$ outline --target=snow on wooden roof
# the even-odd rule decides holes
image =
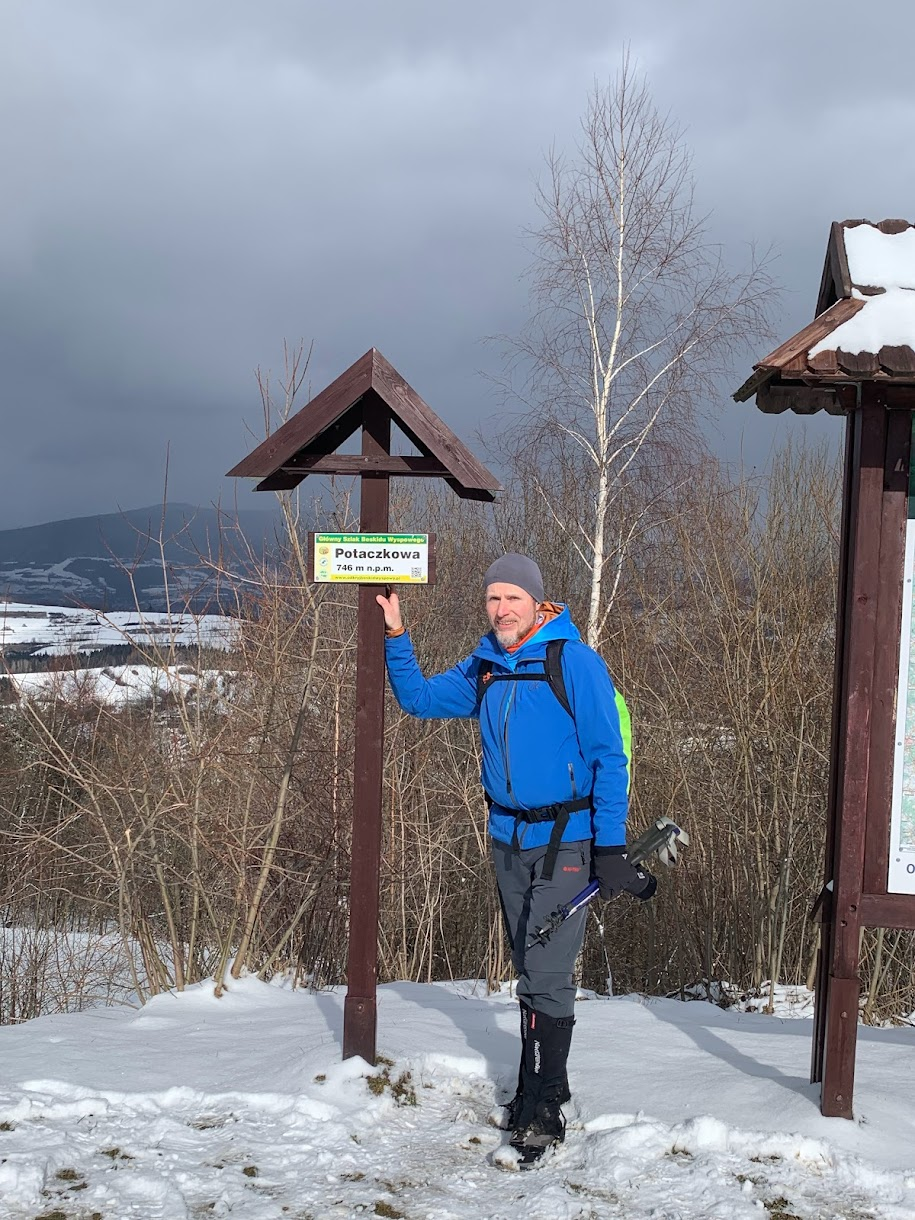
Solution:
[[[823,409],[839,414],[847,404],[838,390],[867,379],[915,386],[915,226],[905,220],[885,220],[875,224],[861,219],[832,223],[815,320],[753,367],[755,372],[732,397],[742,402],[757,394],[757,404],[763,411],[779,411],[790,408],[801,414]]]

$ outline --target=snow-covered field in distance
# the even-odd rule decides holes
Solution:
[[[224,616],[122,611],[107,613],[92,609],[53,607],[13,602],[0,602],[0,651],[29,650],[36,656],[67,655],[97,651],[111,646],[135,644],[142,647],[155,643],[166,648],[170,643],[195,647],[227,648],[231,646],[235,627],[234,620]]]
[[[110,612],[0,601],[0,656],[74,658],[74,668],[47,671],[43,665],[34,672],[22,672],[21,663],[7,676],[17,696],[37,699],[60,698],[73,702],[88,700],[114,708],[170,693],[184,698],[206,694],[221,700],[227,693],[232,674],[182,665],[156,664],[157,654],[166,655],[170,646],[226,650],[232,647],[237,624],[232,618],[216,615]],[[128,664],[99,667],[85,664],[87,656],[113,646],[129,646],[152,651],[151,664]]]
[[[18,697],[39,701],[60,699],[73,704],[88,702],[115,709],[169,695],[183,699],[207,699],[222,706],[231,693],[234,674],[224,670],[201,669],[185,666],[120,665],[116,666],[92,667],[36,673],[12,673],[7,678]]]
[[[811,1024],[662,999],[581,998],[569,1069],[573,1093],[567,1142],[539,1168],[523,1174],[500,1168],[506,1136],[485,1124],[486,1112],[513,1087],[518,1046],[517,1007],[508,992],[486,997],[482,984],[390,984],[379,989],[379,1052],[390,1061],[373,1068],[357,1059],[341,1062],[342,988],[312,994],[242,978],[217,1000],[211,983],[154,998],[142,1010],[108,1009],[40,1019],[0,1029],[0,1214],[7,1220],[32,1220],[39,1215],[167,1220],[230,1215],[252,1220],[310,1220],[377,1215],[422,1220],[601,1220],[768,1220],[910,1220],[915,1214],[915,1111],[910,1100],[915,1071],[915,1031],[860,1029],[855,1122],[822,1118],[808,1076]]]

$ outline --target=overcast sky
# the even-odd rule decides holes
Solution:
[[[776,327],[786,338],[812,317],[830,221],[851,216],[915,218],[915,81],[910,66],[915,19],[908,1],[798,0],[739,4],[715,0],[461,0],[323,0],[5,0],[0,9],[0,160],[4,183],[0,241],[0,528],[158,502],[170,443],[170,499],[205,504],[236,489],[221,475],[250,449],[261,420],[254,370],[281,368],[283,340],[314,342],[311,379],[315,392],[374,344],[466,441],[499,406],[481,370],[495,369],[499,355],[482,337],[521,327],[526,307],[522,227],[533,218],[533,187],[549,145],[572,149],[590,85],[615,73],[625,44],[648,76],[656,101],[687,128],[702,205],[713,210],[711,233],[739,258],[744,241],[776,246],[785,293]],[[838,420],[772,420],[749,406],[723,405],[715,444],[756,461],[793,426],[815,435],[837,435]],[[241,502],[255,508],[263,501],[244,483]]]

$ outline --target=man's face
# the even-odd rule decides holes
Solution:
[[[507,648],[515,645],[526,635],[533,625],[535,620],[538,604],[532,596],[516,585],[496,582],[486,588],[486,610],[492,628],[500,645]]]

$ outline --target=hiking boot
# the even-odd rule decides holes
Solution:
[[[494,1107],[488,1117],[489,1124],[499,1129],[515,1131],[530,1124],[534,1117],[537,1101],[550,1100],[560,1105],[571,1100],[566,1065],[574,1018],[552,1019],[529,1008],[523,1001],[519,1001],[521,1021],[521,1057],[515,1095],[507,1102]],[[528,1053],[529,1030],[538,1027],[542,1030],[546,1027],[546,1045],[540,1033],[536,1038],[540,1048],[533,1056]],[[526,1086],[530,1096],[530,1104],[525,1112]],[[545,1077],[542,1070],[551,1067],[553,1074]]]
[[[541,1159],[547,1149],[564,1142],[566,1125],[565,1118],[558,1102],[554,1101],[542,1101],[537,1104],[533,1118],[526,1127],[514,1130],[509,1145],[520,1154],[520,1164],[523,1166],[532,1164]]]
[[[547,1148],[564,1141],[565,1121],[561,1108],[562,1103],[571,1099],[566,1068],[574,1023],[574,1017],[556,1018],[530,1009],[517,1099],[522,1103],[515,1111],[510,1145],[520,1153],[522,1166],[539,1159]]]

